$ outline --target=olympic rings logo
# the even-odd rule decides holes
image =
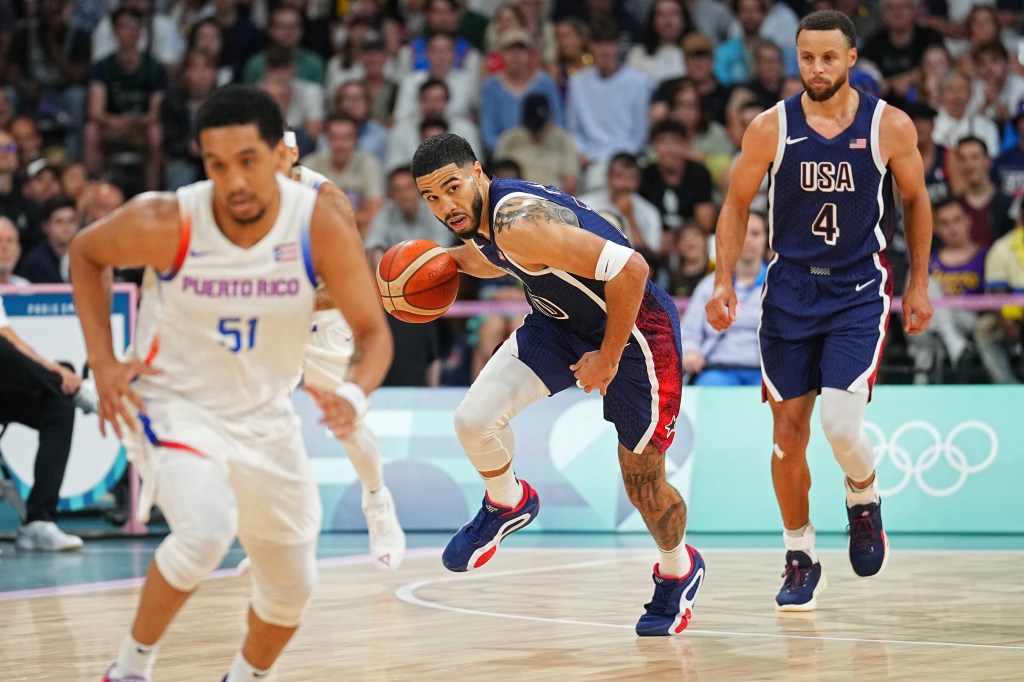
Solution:
[[[902,478],[894,485],[887,488],[879,487],[881,495],[892,495],[901,492],[913,479],[925,494],[935,497],[946,497],[960,490],[970,475],[983,471],[990,466],[997,456],[999,441],[994,429],[986,422],[975,420],[963,422],[954,427],[944,439],[937,428],[929,422],[918,420],[905,423],[895,430],[889,439],[879,426],[870,422],[864,422],[865,430],[873,440],[876,468],[888,457],[890,465],[902,474]],[[975,463],[956,440],[964,433],[977,431],[988,440],[988,452]],[[944,487],[938,487],[926,481],[926,474],[937,467],[948,467],[956,476],[955,480]],[[913,432],[921,432],[933,441],[914,456],[900,441]],[[979,452],[972,447],[972,456],[977,456]]]

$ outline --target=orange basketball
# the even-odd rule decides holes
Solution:
[[[390,248],[381,259],[377,271],[377,279],[380,295],[386,311],[399,320],[416,323],[428,322],[441,316],[454,302],[458,291],[459,281],[456,262],[442,247],[429,240],[415,239],[401,242]]]

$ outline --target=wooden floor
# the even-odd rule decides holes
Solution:
[[[438,549],[414,550],[398,573],[383,574],[361,559],[328,560],[321,569],[321,585],[300,631],[280,660],[274,680],[642,680],[932,680],[1024,680],[1024,554],[997,552],[895,552],[884,574],[870,582],[854,577],[842,552],[821,552],[829,583],[815,614],[776,614],[771,600],[780,583],[781,553],[752,550],[706,550],[708,571],[691,626],[682,638],[637,638],[631,629],[651,593],[651,552],[630,550],[519,550],[507,547],[485,570],[454,576],[441,568]],[[138,588],[124,588],[0,601],[0,680],[96,681],[100,679],[130,622]],[[220,680],[241,638],[248,583],[244,578],[224,577],[207,581],[181,613],[162,644],[156,671],[157,681]]]

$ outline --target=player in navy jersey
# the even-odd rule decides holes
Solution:
[[[771,406],[774,421],[772,475],[785,529],[786,569],[776,604],[780,610],[811,611],[826,582],[814,550],[814,531],[809,519],[810,474],[805,457],[816,394],[822,395],[821,419],[823,430],[846,477],[850,564],[859,576],[878,575],[889,553],[876,489],[873,450],[862,426],[888,323],[893,278],[885,254],[895,228],[895,185],[902,196],[906,235],[911,260],[909,281],[903,300],[904,330],[913,335],[927,328],[932,312],[927,296],[931,214],[914,124],[906,114],[848,86],[848,75],[857,58],[855,29],[846,14],[828,10],[811,13],[800,22],[796,37],[800,74],[805,90],[758,116],[747,130],[718,223],[716,285],[706,308],[709,323],[721,332],[735,320],[737,301],[731,278],[743,240],[750,203],[767,172],[769,176],[769,241],[776,254],[765,281],[759,334],[764,398]]]
[[[484,279],[513,275],[523,282],[533,311],[487,363],[456,412],[455,428],[471,462],[483,477],[487,491],[479,514],[456,533],[443,553],[443,564],[453,572],[477,569],[492,557],[504,536],[531,523],[539,508],[538,494],[513,471],[514,439],[508,422],[531,402],[575,385],[604,395],[604,418],[615,426],[619,442],[618,454],[625,487],[661,550],[661,560],[654,568],[655,594],[635,627],[639,635],[677,635],[687,626],[705,570],[701,554],[684,542],[686,507],[681,495],[665,478],[665,453],[672,441],[681,398],[681,359],[678,315],[671,297],[648,279],[648,265],[615,227],[579,201],[557,189],[516,179],[487,178],[466,140],[447,133],[424,140],[413,157],[412,168],[420,192],[436,217],[466,243],[450,250],[461,271]]]

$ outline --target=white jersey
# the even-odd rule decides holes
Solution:
[[[277,218],[267,235],[253,247],[241,248],[226,238],[215,223],[212,204],[213,183],[205,180],[177,190],[183,236],[174,268],[144,288],[133,353],[163,373],[141,376],[135,386],[143,399],[184,399],[221,416],[244,416],[276,402],[287,405],[287,397],[302,363],[314,307],[315,278],[309,248],[309,230],[317,192],[279,175],[280,203]]]

